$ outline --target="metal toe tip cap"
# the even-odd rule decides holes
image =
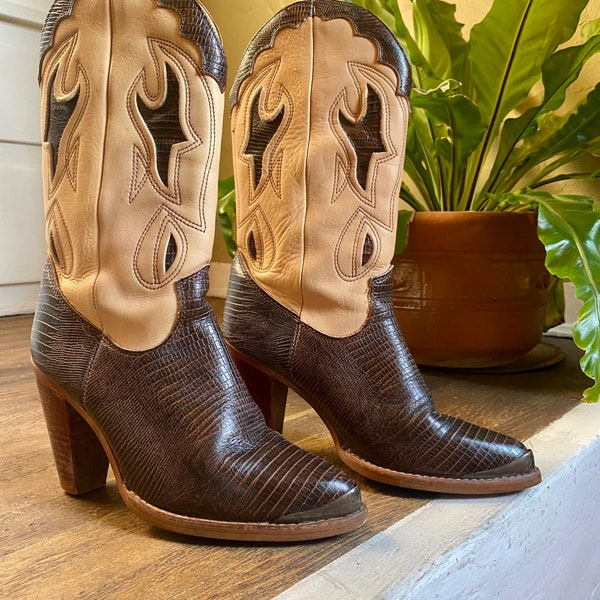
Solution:
[[[327,520],[345,517],[364,511],[366,519],[366,509],[363,504],[359,487],[355,487],[340,497],[322,506],[305,511],[284,515],[274,521],[275,524],[296,524]]]

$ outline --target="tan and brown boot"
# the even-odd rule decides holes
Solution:
[[[437,412],[431,396],[401,337],[391,303],[391,267],[409,107],[410,69],[406,57],[387,27],[362,7],[335,0],[301,1],[282,10],[254,37],[247,50],[232,92],[232,121],[235,168],[239,251],[234,261],[224,321],[224,332],[252,393],[275,428],[281,428],[287,387],[296,390],[318,413],[331,431],[340,459],[362,475],[388,484],[439,492],[484,494],[516,491],[540,482],[532,453],[514,439]]]
[[[367,516],[357,486],[336,468],[288,443],[267,425],[234,366],[205,295],[214,231],[216,192],[226,65],[220,37],[202,6],[194,0],[56,0],[43,29],[40,69],[46,213],[49,253],[32,333],[32,358],[61,483],[68,493],[82,494],[104,485],[110,461],[123,500],[134,513],[161,528],[192,535],[241,540],[291,541],[327,537],[357,528]]]

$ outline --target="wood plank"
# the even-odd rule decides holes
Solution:
[[[315,414],[298,396],[290,395],[284,433],[291,440],[344,468],[361,486],[371,517],[359,531],[331,540],[288,545],[223,542],[195,539],[159,530],[140,521],[125,509],[112,478],[106,487],[78,499],[63,493],[59,487],[29,360],[28,340],[31,316],[0,318],[0,453],[2,460],[0,495],[0,553],[3,559],[0,574],[0,595],[7,598],[177,598],[204,598],[219,599],[272,597],[428,502],[434,494],[408,491],[370,482],[346,469],[336,457],[328,432]],[[531,436],[577,404],[587,380],[577,369],[579,353],[570,340],[551,340],[567,352],[567,359],[561,365],[537,372],[517,375],[480,375],[428,370],[425,374],[440,409],[523,438]],[[222,302],[216,301],[217,312],[222,312]]]

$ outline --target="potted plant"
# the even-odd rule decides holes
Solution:
[[[396,0],[352,0],[380,17],[400,39],[412,63],[414,86],[411,95],[412,112],[408,132],[404,182],[400,196],[412,210],[399,212],[397,253],[409,242],[408,253],[420,220],[460,219],[452,226],[464,233],[467,229],[466,221],[474,219],[510,221],[514,240],[523,236],[516,234],[516,221],[527,220],[545,247],[545,261],[548,271],[558,278],[570,278],[583,305],[573,331],[574,341],[586,351],[581,363],[582,370],[596,382],[584,394],[585,400],[598,401],[600,393],[600,202],[587,196],[555,193],[551,185],[578,178],[596,183],[600,173],[600,83],[570,110],[564,111],[566,89],[577,80],[586,61],[600,49],[600,19],[579,27],[580,15],[589,0],[494,0],[485,18],[471,29],[469,40],[462,36],[462,25],[455,20],[455,6],[439,0],[411,0],[415,35],[409,32]],[[234,214],[233,182],[224,182],[219,210],[223,226]],[[553,284],[550,305],[556,318],[556,298],[560,298],[560,285]],[[580,39],[574,46],[560,47],[577,32]],[[544,283],[533,281],[543,296]],[[431,236],[419,244],[432,246]],[[408,236],[408,221],[415,217]],[[531,90],[539,86],[539,97]],[[407,260],[406,252],[399,260]]]

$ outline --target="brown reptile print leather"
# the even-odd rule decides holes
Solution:
[[[278,428],[282,423],[282,385],[265,385],[269,378],[296,390],[317,411],[332,433],[340,458],[362,474],[392,485],[455,493],[490,493],[516,491],[540,481],[531,452],[515,439],[438,412],[399,330],[391,302],[391,263],[396,223],[396,210],[404,149],[410,74],[404,53],[385,25],[360,6],[329,0],[312,0],[287,6],[257,33],[246,52],[231,95],[238,219],[238,254],[234,261],[225,311],[224,332],[257,400]],[[347,99],[360,88],[359,109],[338,102]]]
[[[122,498],[131,511],[153,524],[178,533],[237,540],[292,541],[329,537],[357,528],[367,517],[357,485],[335,467],[289,443],[266,424],[227,351],[212,310],[205,298],[215,222],[214,215],[226,63],[221,39],[207,12],[197,0],[57,0],[50,10],[42,35],[41,74],[46,214],[49,250],[31,337],[31,355],[61,486],[69,493],[81,494],[105,485],[109,460]]]
[[[371,314],[367,323],[359,333],[344,339],[329,338],[300,322],[298,317],[268,296],[250,277],[241,258],[237,256],[234,261],[223,326],[225,336],[235,349],[274,372],[300,392],[338,436],[341,446],[373,464],[396,471],[441,477],[467,478],[505,467],[521,457],[528,457],[519,463],[519,472],[530,472],[534,467],[533,456],[520,442],[498,433],[437,412],[430,393],[401,336],[393,310],[391,298],[391,273],[371,280]]]
[[[278,523],[295,514],[294,522],[302,522],[301,513],[324,507],[345,496],[343,509],[350,513],[360,509],[360,495],[354,483],[332,465],[292,445],[266,426],[260,411],[249,395],[226,350],[212,310],[204,298],[208,285],[206,268],[178,283],[181,309],[175,330],[163,344],[151,351],[131,352],[116,347],[74,312],[60,295],[52,267],[47,263],[32,332],[32,358],[38,369],[72,398],[97,424],[111,447],[128,488],[150,504],[176,514],[225,521]]]

